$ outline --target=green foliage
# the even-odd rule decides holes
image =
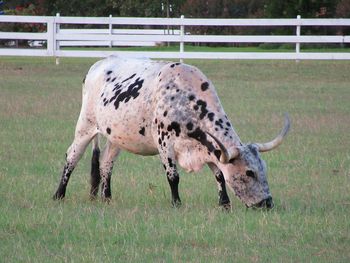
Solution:
[[[289,0],[285,1],[277,0],[267,0],[266,7],[266,13],[267,17],[276,18],[283,18],[281,17],[290,18],[294,18],[299,15],[304,18],[313,18],[317,17],[319,18],[334,17],[337,4],[338,0],[335,1],[331,0]]]
[[[187,17],[192,17],[203,18],[201,17],[210,18],[243,18],[260,17],[263,15],[264,1],[254,0],[236,0],[232,1],[222,0],[188,0],[184,2],[181,10],[183,15]]]
[[[162,1],[152,0],[127,0],[123,1],[115,0],[103,0],[99,1],[89,0],[84,1],[74,0],[54,0],[50,1],[44,0],[24,0],[20,1],[5,1],[5,9],[26,8],[33,4],[36,9],[36,14],[47,15],[55,15],[57,12],[64,16],[107,16],[111,14],[117,16],[166,17],[168,8],[170,17],[178,17],[181,15],[188,17],[213,18],[243,18],[268,17],[275,18],[286,17],[295,18],[298,14],[305,18],[320,17],[348,17],[350,13],[350,0],[288,0],[284,1],[278,0],[179,0],[166,0]]]
[[[110,14],[118,16],[120,11],[120,6],[119,1],[103,0],[98,1],[92,0],[81,1],[79,0],[54,0],[52,1],[48,1],[44,4],[47,10],[47,14],[52,15],[56,15],[56,13],[60,13],[60,15],[65,16],[109,16]]]
[[[0,61],[0,238],[0,254],[2,262],[234,262],[350,262],[350,161],[349,118],[350,114],[349,61],[229,61],[204,60],[186,61],[197,66],[213,81],[226,112],[243,142],[270,140],[282,125],[284,111],[289,112],[292,120],[291,131],[283,145],[276,150],[262,154],[268,165],[270,188],[277,206],[271,211],[248,210],[231,194],[232,212],[226,213],[218,209],[215,179],[207,168],[196,174],[188,174],[181,170],[180,191],[184,206],[174,210],[170,204],[170,190],[158,157],[142,157],[122,152],[115,164],[112,179],[113,201],[108,205],[99,201],[89,202],[89,175],[91,152],[89,148],[71,177],[65,202],[53,202],[51,197],[57,185],[64,162],[64,153],[73,139],[75,124],[79,114],[81,99],[81,80],[95,59],[77,58],[73,59],[63,58],[57,67],[53,58],[17,58],[2,57]]]
[[[171,12],[169,13],[171,17],[179,17],[180,13],[179,11],[182,4],[183,0],[164,1],[164,8],[162,9],[161,1],[149,0],[128,0],[124,1],[108,0],[96,1],[92,0],[84,1],[84,2],[77,0],[55,0],[51,1],[47,1],[46,5],[47,13],[54,16],[57,13],[67,16],[109,16],[110,14],[114,16],[123,16],[146,17],[166,17],[166,4],[171,5]]]

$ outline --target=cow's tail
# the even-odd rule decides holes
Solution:
[[[99,138],[99,134],[96,134],[92,142],[92,151],[93,149],[91,164],[91,185],[90,196],[91,198],[95,198],[98,192],[98,190],[101,178],[100,175],[100,167],[99,159],[100,155]]]
[[[98,151],[98,152],[100,151],[99,140],[99,134],[97,133],[93,139],[92,142],[92,148],[93,152]]]

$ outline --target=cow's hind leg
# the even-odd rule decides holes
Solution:
[[[99,163],[100,156],[99,139],[97,134],[94,139],[93,142],[93,150],[91,162],[91,182],[90,180],[91,186],[90,193],[90,197],[92,200],[96,198],[101,179],[100,172],[100,161]]]
[[[230,201],[230,200],[227,193],[226,188],[225,180],[223,174],[217,166],[211,163],[208,165],[214,174],[217,184],[218,188],[219,202],[219,206],[225,209],[225,210],[229,210],[231,208]]]
[[[88,132],[86,135],[82,136],[75,136],[75,138],[73,142],[69,148],[68,149],[66,155],[66,163],[63,170],[60,182],[58,188],[53,197],[53,199],[63,199],[65,196],[66,189],[70,176],[81,157],[82,156],[91,140],[94,136],[94,134],[88,135]]]
[[[111,198],[111,177],[113,166],[114,161],[120,152],[120,148],[115,145],[111,144],[108,140],[105,148],[100,159],[100,174],[102,182],[101,189],[101,194],[102,200],[106,201],[108,202]]]

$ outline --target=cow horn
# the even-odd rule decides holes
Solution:
[[[228,163],[231,158],[230,159],[230,154],[228,152],[226,148],[215,136],[208,132],[207,133],[208,135],[214,139],[218,146],[219,146],[222,153],[220,157],[220,162],[223,163]],[[234,155],[236,156],[236,152]]]
[[[285,116],[285,121],[283,129],[281,131],[277,137],[271,141],[266,143],[256,143],[257,147],[258,145],[259,152],[264,152],[269,151],[279,146],[282,142],[284,138],[288,132],[290,128],[290,119],[288,113],[286,113]]]

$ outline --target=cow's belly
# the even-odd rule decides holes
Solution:
[[[139,131],[138,129],[131,129],[125,130],[119,125],[117,125],[112,127],[119,131],[107,136],[110,142],[118,146],[122,149],[136,154],[143,155],[153,155],[158,154],[158,150],[154,144],[152,138],[147,138],[141,135],[138,135]]]

